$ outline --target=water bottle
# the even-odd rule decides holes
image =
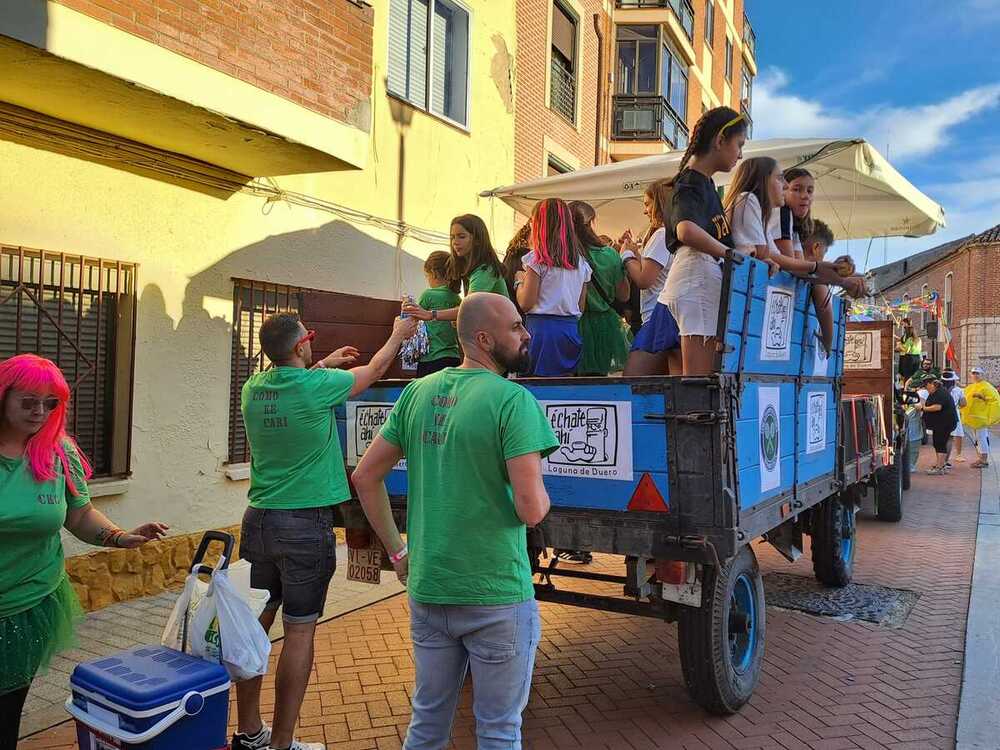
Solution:
[[[401,300],[403,305],[410,304],[414,304],[414,300],[413,296],[408,293],[403,293]],[[410,317],[410,314],[404,311],[401,311],[400,317],[404,319]]]

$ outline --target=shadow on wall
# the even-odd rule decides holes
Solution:
[[[190,504],[192,511],[214,492],[211,484],[204,477],[217,475],[221,465],[229,460],[229,428],[238,415],[231,403],[231,384],[253,370],[254,364],[243,344],[233,353],[233,278],[385,299],[398,299],[394,277],[399,263],[401,277],[410,285],[403,288],[416,296],[423,287],[422,261],[366,234],[339,219],[314,229],[278,234],[240,248],[192,276],[185,290],[181,318],[174,327],[163,293],[152,278],[144,288],[140,299],[136,356],[135,429],[138,438],[132,466],[162,477],[169,486],[170,501]],[[337,342],[334,347],[356,343],[346,340]]]

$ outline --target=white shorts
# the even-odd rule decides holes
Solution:
[[[959,421],[957,426],[951,434],[952,437],[964,437],[964,430],[963,425],[961,421]]]
[[[671,266],[667,280],[659,299],[669,310],[677,323],[680,336],[694,336],[713,337],[717,335],[722,282],[722,270],[718,263],[708,255],[686,247],[681,247]]]
[[[982,428],[978,428],[975,432],[975,440],[978,454],[989,456],[990,450],[990,427],[984,427]]]

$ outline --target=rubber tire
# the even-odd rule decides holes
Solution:
[[[749,700],[759,680],[764,656],[766,621],[763,583],[756,558],[750,546],[746,545],[720,568],[705,565],[701,607],[681,607],[678,619],[678,641],[682,670],[688,692],[692,699],[708,712],[718,715],[733,715]],[[757,613],[754,642],[754,655],[745,672],[741,675],[733,668],[728,629],[731,595],[741,573],[750,579],[755,609]]]
[[[899,522],[902,518],[902,492],[904,488],[904,476],[908,476],[908,467],[904,468],[901,476],[900,465],[898,462],[891,466],[883,467],[876,471],[875,480],[875,492],[876,514],[877,519],[884,522]]]
[[[856,525],[856,509],[847,492],[827,498],[814,510],[811,549],[814,574],[817,580],[825,585],[838,588],[848,585],[852,580],[854,560],[857,548]],[[851,509],[851,532],[855,537],[850,549],[849,559],[844,558],[842,545],[844,516],[843,510],[846,503]]]
[[[911,466],[909,458],[909,442],[904,440],[902,448],[897,449],[896,454],[896,465],[901,477],[901,486],[903,491],[908,491],[911,486]]]

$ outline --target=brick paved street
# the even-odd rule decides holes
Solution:
[[[653,620],[543,604],[544,629],[525,726],[525,747],[543,750],[554,748],[737,748],[742,749],[953,748],[963,665],[963,649],[980,491],[980,474],[961,463],[950,477],[913,476],[913,489],[905,495],[905,518],[901,524],[882,524],[865,512],[859,516],[860,538],[855,581],[915,591],[921,596],[903,626],[897,630],[859,622],[842,622],[769,608],[765,673],[752,701],[736,717],[710,717],[687,699],[677,654],[676,627]],[[316,671],[302,712],[301,739],[325,741],[329,748],[398,748],[408,721],[408,694],[413,678],[405,597],[398,596],[321,625],[317,642]],[[71,725],[65,724],[21,742],[27,750],[74,748]],[[808,554],[791,566],[765,545],[756,547],[763,569],[812,576]],[[468,687],[454,731],[454,748],[475,747]],[[263,696],[268,708],[273,697],[273,682],[268,678]]]

